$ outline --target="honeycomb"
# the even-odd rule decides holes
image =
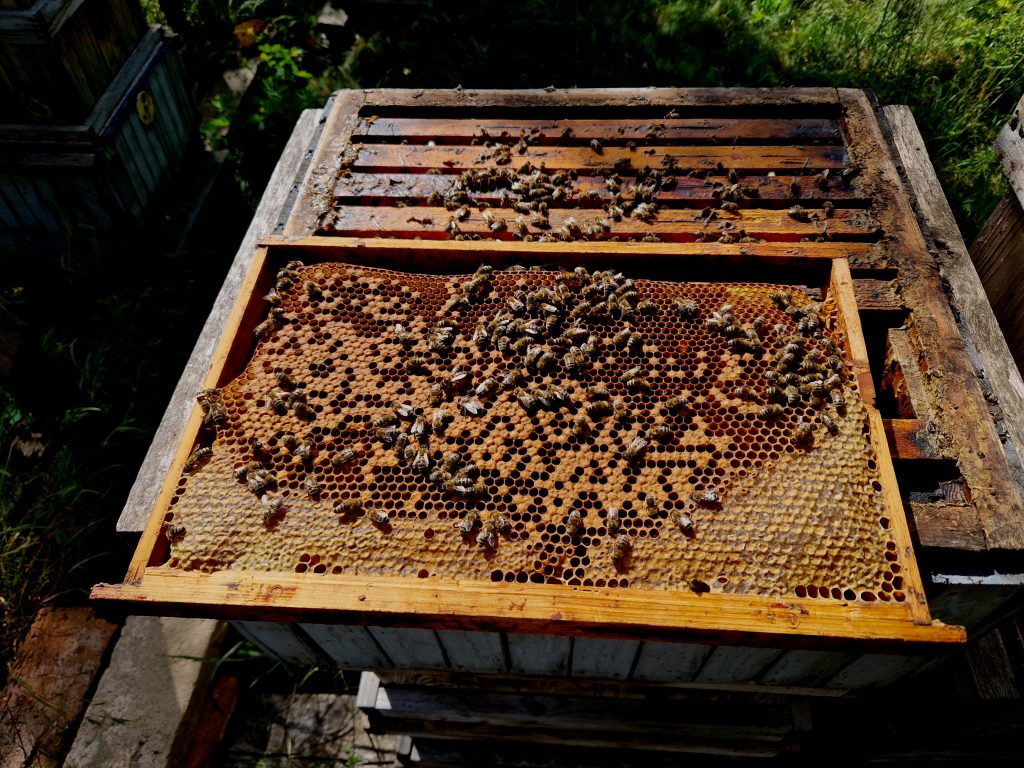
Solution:
[[[163,518],[170,545],[166,567],[194,571],[234,570],[440,578],[600,587],[889,601],[906,599],[864,404],[847,374],[848,346],[838,308],[828,290],[763,282],[677,282],[594,272],[514,268],[461,275],[416,274],[341,263],[292,264],[280,273],[269,318],[257,328],[258,342],[244,370],[220,389],[200,394],[206,422]]]

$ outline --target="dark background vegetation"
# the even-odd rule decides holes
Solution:
[[[322,2],[266,0],[142,0],[150,21],[168,23],[179,36],[197,95],[203,98],[224,69],[255,66],[256,78],[238,107],[213,99],[200,130],[208,146],[227,155],[213,191],[187,241],[176,236],[174,211],[192,193],[188,177],[170,185],[164,205],[135,231],[104,238],[87,230],[69,232],[59,253],[7,262],[0,292],[0,362],[9,373],[0,384],[0,680],[35,610],[46,601],[82,600],[91,582],[122,578],[131,542],[116,541],[113,526],[171,391],[300,110],[321,105],[333,89],[347,87],[465,88],[827,85],[871,88],[881,102],[911,105],[966,240],[970,242],[1005,189],[991,145],[1024,88],[1024,6],[1012,0],[654,0],[419,2],[335,2],[349,16],[343,25],[318,23]]]

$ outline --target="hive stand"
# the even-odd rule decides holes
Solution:
[[[973,335],[978,313],[956,319],[934,256],[922,235],[903,184],[929,203],[926,167],[900,160],[907,177],[901,180],[887,136],[889,122],[862,92],[827,89],[743,91],[657,90],[635,91],[471,92],[344,92],[336,96],[284,231],[293,236],[331,236],[336,244],[356,247],[373,231],[395,237],[434,237],[433,230],[393,205],[405,196],[428,198],[438,175],[424,172],[438,165],[457,173],[483,150],[464,146],[444,157],[445,135],[463,143],[484,124],[466,110],[483,106],[487,120],[521,110],[523,124],[566,104],[588,117],[613,110],[608,122],[629,124],[628,110],[640,110],[636,123],[679,121],[670,140],[692,142],[705,112],[714,118],[712,130],[728,130],[728,115],[786,115],[757,121],[764,134],[747,139],[773,143],[774,164],[791,170],[804,207],[821,206],[813,185],[819,166],[839,171],[852,157],[860,171],[847,185],[829,185],[837,216],[826,243],[800,243],[801,237],[820,235],[820,227],[785,216],[790,200],[786,180],[772,181],[757,164],[746,164],[766,190],[750,218],[749,234],[769,241],[761,250],[828,252],[849,259],[859,312],[876,372],[876,386],[900,486],[929,583],[933,616],[975,627],[994,620],[1016,591],[1013,587],[967,585],[938,589],[936,585],[986,581],[994,571],[1015,568],[1024,545],[1014,428],[990,405],[997,396],[1004,404],[1013,398],[980,377],[967,352],[1000,357]],[[307,661],[325,656],[342,667],[454,669],[494,659],[494,668],[586,676],[588,654],[601,660],[597,676],[646,676],[648,668],[677,680],[844,689],[886,684],[922,662],[899,654],[854,655],[835,649],[788,650],[752,645],[740,647],[607,641],[511,634],[496,640],[457,630],[400,630],[385,626],[364,629],[306,621],[293,631],[275,623],[246,620],[238,626],[285,657]],[[207,346],[190,363],[191,386],[180,387],[158,437],[164,447],[147,459],[148,484],[137,483],[119,527],[130,531],[153,505],[157,478],[166,475],[167,447],[180,439],[200,372],[208,368],[211,355]],[[673,194],[672,212],[651,227],[663,240],[692,243],[702,229],[677,211],[706,204],[706,186],[683,182]],[[718,161],[741,166],[752,151],[736,136],[736,144],[708,146],[696,155],[714,174]],[[550,164],[559,163],[558,139],[564,127],[560,122],[535,147]],[[601,155],[610,163],[629,152],[621,135],[605,134]],[[743,246],[706,243],[696,249],[707,256],[739,251]],[[561,153],[563,157],[591,160],[584,145]],[[971,275],[959,272],[961,295],[971,295]],[[420,172],[410,181],[400,172],[418,162]],[[435,149],[423,146],[426,135],[443,137]],[[224,327],[224,313],[211,318],[208,328]],[[908,125],[894,120],[898,136],[907,137]],[[813,176],[804,161],[809,154],[817,158]],[[953,231],[942,241],[948,249],[958,239]],[[410,144],[389,137],[402,129]],[[838,135],[848,137],[845,149],[836,145]],[[402,194],[388,191],[412,181]]]

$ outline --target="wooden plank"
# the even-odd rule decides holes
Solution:
[[[970,248],[970,255],[1000,328],[1019,371],[1024,365],[1024,304],[1019,287],[1024,279],[1024,212],[1016,196],[1008,192],[990,216],[981,232]]]
[[[374,669],[391,667],[391,663],[365,627],[349,625],[334,625],[310,623],[300,623],[301,630],[341,669]]]
[[[929,396],[922,367],[922,356],[916,332],[912,327],[888,329],[886,356],[882,373],[883,386],[887,385],[891,390],[901,414],[918,416],[932,422],[935,409]]]
[[[833,676],[824,686],[830,688],[856,690],[884,687],[920,668],[928,661],[922,657],[893,654],[869,654],[859,656]]]
[[[934,264],[915,222],[907,222],[903,232],[891,231],[913,252],[905,267],[900,265],[903,292],[914,312],[924,351],[931,367],[942,366],[943,375],[928,378],[933,402],[938,405],[935,416],[941,430],[950,435],[964,476],[969,486],[990,548],[1017,550],[1024,548],[1024,506],[975,372],[965,352],[965,343],[936,278]],[[910,110],[905,107],[887,107],[884,115],[893,128],[892,137],[921,215],[935,243],[939,263],[945,274],[962,324],[977,350],[984,373],[1005,414],[1024,413],[1024,385],[1003,339],[938,182]],[[1024,421],[1011,418],[1005,424],[1019,455],[1024,436]],[[889,170],[886,181],[895,184],[894,170]],[[882,137],[876,126],[875,131],[880,142]]]
[[[521,674],[563,675],[568,673],[572,649],[572,642],[570,638],[561,636],[531,635],[510,632],[508,636],[509,662],[511,671]]]
[[[765,685],[798,686],[815,687],[821,685],[835,674],[837,670],[854,658],[852,654],[840,652],[798,649],[785,652],[760,675],[758,682]]]
[[[1013,605],[1009,602],[1020,595],[1019,587],[1015,585],[989,586],[968,583],[956,585],[941,584],[935,588],[929,599],[929,603],[933,616],[943,621],[964,626],[971,630],[986,621],[1004,607]],[[933,575],[933,583],[940,578]]]
[[[816,145],[789,145],[729,146],[648,146],[649,155],[631,151],[627,148],[609,147],[599,153],[590,148],[578,147],[531,147],[523,154],[516,154],[508,165],[516,169],[527,161],[536,166],[543,164],[549,170],[591,170],[629,167],[657,166],[664,158],[671,158],[680,169],[711,169],[723,167],[746,173],[762,173],[791,170],[805,171],[838,170],[845,168],[849,160],[845,148]],[[457,173],[472,169],[501,168],[502,164],[494,149],[479,147],[435,147],[411,145],[359,144],[353,146],[354,154],[351,171],[399,173],[411,170],[445,169]]]
[[[480,632],[456,630],[438,630],[437,635],[451,668],[455,670],[477,672],[498,673],[506,671],[506,663],[501,634],[493,632]]]
[[[764,669],[782,655],[783,650],[776,648],[756,648],[740,646],[727,646],[721,645],[714,648],[694,680],[699,683],[741,683],[755,680]]]
[[[364,671],[360,676],[360,680],[356,698],[356,706],[363,710],[375,708],[381,687],[381,681],[378,675],[372,672]]]
[[[145,526],[147,518],[156,500],[162,481],[169,469],[175,447],[179,444],[195,404],[194,398],[209,367],[215,345],[220,336],[253,256],[255,243],[274,228],[290,189],[291,182],[298,172],[320,116],[320,110],[307,110],[302,113],[276,167],[220,291],[157,429],[118,521],[117,530],[123,532],[141,532]]]
[[[765,238],[778,242],[797,242],[802,238],[818,236],[826,226],[830,239],[874,240],[880,236],[877,226],[865,212],[858,210],[836,210],[831,218],[799,222],[783,212],[761,209],[744,209],[736,214],[721,213],[712,223],[691,209],[662,209],[650,223],[630,217],[612,223],[610,231],[604,233],[598,228],[594,239],[641,237],[652,233],[666,241],[696,241],[698,234],[713,242],[727,234],[734,237],[741,228],[752,238]],[[455,215],[441,207],[404,208],[365,206],[345,206],[336,210],[328,233],[356,237],[390,237],[446,240],[452,238],[445,226]],[[480,235],[493,240],[516,240],[510,229],[517,215],[513,210],[486,211],[507,224],[501,232],[492,232],[481,211],[471,209],[466,219],[456,222],[461,233]],[[548,234],[557,238],[557,232],[570,218],[582,227],[597,226],[597,221],[605,215],[603,211],[585,212],[554,208],[549,215],[550,229],[542,229],[529,225],[529,217],[522,217],[528,225],[528,232],[536,237]]]
[[[38,613],[26,638],[22,643],[10,672],[8,686],[0,692],[0,768],[21,768],[27,766],[59,765],[66,746],[67,737],[87,705],[87,698],[102,669],[105,657],[119,626],[100,618],[89,607],[75,608],[44,608]]]
[[[458,176],[417,173],[367,173],[352,172],[339,176],[332,190],[333,205],[360,203],[376,205],[392,205],[399,201],[419,204],[435,192],[443,195],[451,189]],[[819,189],[813,176],[780,175],[776,176],[745,175],[738,178],[737,183],[757,187],[757,196],[744,198],[743,207],[788,207],[796,203],[809,207],[819,206],[827,198],[838,208],[849,206],[866,207],[867,198],[859,180],[855,178],[849,186],[830,186],[826,192]],[[727,176],[710,174],[705,178],[678,176],[672,189],[658,191],[658,203],[664,207],[679,206],[699,207],[720,205],[720,200],[712,195],[716,183],[729,184]],[[551,202],[552,207],[560,206],[599,207],[613,197],[602,176],[579,175],[574,184],[577,194],[562,201]],[[473,194],[473,200],[495,206],[501,202],[499,191],[480,191]],[[622,196],[631,197],[635,184],[635,176],[623,175],[620,183]],[[800,190],[794,196],[792,188],[795,182]]]
[[[587,638],[576,638],[573,643],[572,670],[572,677],[596,677],[625,679],[629,676],[639,645],[638,641],[609,640]]]
[[[557,118],[521,119],[513,117],[500,118],[387,116],[378,118],[364,116],[354,129],[353,140],[366,143],[383,140],[407,140],[410,145],[431,141],[437,144],[469,144],[473,140],[491,137],[496,141],[514,144],[523,132],[532,142],[543,145],[585,143],[596,138],[608,145],[623,145],[630,141],[685,142],[703,141],[707,142],[774,139],[792,143],[815,141],[842,144],[842,136],[837,120],[825,118],[774,119],[770,118],[683,118],[637,119],[624,116],[590,120]]]
[[[973,506],[964,504],[924,503],[916,502],[909,505],[913,518],[915,531],[921,546],[936,549],[945,549],[962,552],[984,552],[987,548],[987,542],[984,530]]]
[[[919,419],[882,419],[883,424],[892,459],[901,460],[930,461],[942,459],[929,428],[929,422]]]
[[[429,629],[382,627],[371,626],[367,629],[396,668],[423,669],[442,669],[447,667],[444,655],[435,632]]]
[[[318,663],[317,656],[297,633],[291,625],[268,621],[232,621],[231,625],[243,637],[275,657],[286,662],[305,665],[314,665]]]
[[[906,307],[899,292],[895,280],[855,277],[853,284],[857,307],[860,312],[901,313],[906,311]]]
[[[606,590],[568,592],[559,585],[450,582],[427,578],[411,582],[396,576],[371,578],[322,575],[314,581],[293,572],[251,573],[241,580],[231,572],[197,573],[150,567],[140,582],[93,587],[94,598],[126,600],[161,605],[161,609],[201,614],[213,608],[217,614],[242,617],[273,616],[284,622],[311,610],[334,610],[339,620],[360,614],[362,620],[397,620],[431,629],[467,628],[636,639],[666,637],[712,637],[736,640],[753,635],[762,643],[770,627],[774,645],[786,638],[812,637],[822,647],[839,638],[882,641],[897,638],[904,643],[964,642],[963,629],[939,624],[919,625],[908,622],[908,606],[898,602],[834,602],[807,598],[788,598],[784,603],[769,597],[716,594],[653,593],[640,591],[617,591],[612,602]],[[513,669],[534,665],[544,668],[567,666],[568,647],[548,660],[530,654],[545,647],[539,640],[521,644],[509,637]],[[508,612],[510,602],[524,603],[513,615]]]
[[[1018,103],[1010,120],[1000,131],[996,139],[995,148],[1006,178],[1019,203],[1024,207],[1024,96]]]
[[[713,650],[715,646],[682,643],[648,642],[643,644],[631,679],[656,682],[688,682],[693,681],[697,673]]]

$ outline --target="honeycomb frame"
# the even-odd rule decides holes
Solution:
[[[811,583],[784,593],[731,592],[714,578],[690,578],[690,589],[657,584],[653,588],[585,577],[562,579],[562,583],[518,577],[497,579],[476,573],[439,577],[416,567],[401,574],[333,572],[314,555],[305,559],[307,568],[261,570],[257,568],[190,570],[169,566],[168,508],[180,494],[179,479],[202,433],[203,411],[197,408],[146,531],[119,599],[177,603],[191,610],[240,611],[242,615],[324,614],[344,621],[346,616],[374,614],[374,620],[419,626],[495,628],[613,635],[658,632],[946,641],[961,640],[959,630],[930,620],[879,415],[874,407],[870,372],[856,313],[848,267],[844,259],[779,255],[767,258],[744,253],[708,261],[706,255],[670,246],[607,246],[582,252],[567,245],[486,247],[468,243],[403,244],[337,242],[324,247],[309,241],[271,243],[259,249],[206,382],[222,388],[244,369],[252,350],[252,331],[267,315],[262,301],[279,266],[294,257],[308,264],[339,262],[372,270],[379,264],[436,276],[485,261],[499,269],[513,262],[549,264],[627,264],[647,270],[647,262],[679,264],[683,273],[724,275],[739,266],[751,273],[789,274],[787,285],[806,285],[811,272],[833,314],[833,331],[842,337],[847,359],[846,378],[864,423],[863,433],[878,466],[875,493],[884,511],[884,526],[889,543],[883,559],[898,563],[897,588],[871,594]],[[434,520],[426,540],[448,534]],[[684,500],[675,506],[696,513],[704,510]],[[815,441],[830,439],[819,423]],[[584,532],[592,537],[609,539],[604,530]],[[364,525],[371,535],[381,536],[380,526]],[[671,519],[658,529],[669,535]],[[783,455],[802,454],[788,445]],[[394,529],[405,522],[392,516]]]

